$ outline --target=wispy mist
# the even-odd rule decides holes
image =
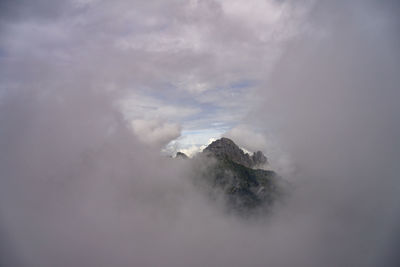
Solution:
[[[293,206],[289,209],[295,223],[287,232],[292,233],[302,232],[303,237],[291,240],[286,247],[287,253],[303,251],[298,261],[293,256],[290,266],[301,263],[306,266],[395,266],[399,264],[396,252],[399,235],[398,231],[399,213],[397,193],[400,188],[398,160],[400,126],[398,122],[399,76],[400,59],[398,51],[399,38],[398,5],[393,2],[354,1],[350,3],[317,3],[305,25],[304,33],[289,44],[272,74],[259,93],[263,98],[262,104],[254,115],[254,124],[263,120],[266,132],[274,130],[293,161],[293,175],[290,176],[298,187],[294,194]]]
[[[286,1],[190,1],[184,4],[180,1],[120,1],[67,1],[63,4],[50,1],[2,1],[0,5],[0,201],[0,265],[9,266],[398,266],[399,210],[398,154],[400,150],[399,99],[400,40],[399,5],[394,1],[306,1],[302,3]],[[268,217],[245,220],[224,213],[193,185],[190,164],[159,155],[162,146],[178,136],[181,129],[196,131],[209,127],[236,139],[241,146],[265,151],[271,164],[294,188],[291,196]]]

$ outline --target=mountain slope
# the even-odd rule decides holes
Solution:
[[[226,203],[229,209],[240,211],[248,211],[265,205],[270,206],[278,198],[281,193],[278,184],[279,177],[272,171],[268,171],[259,169],[255,170],[237,163],[229,159],[225,158],[226,159],[217,159],[216,163],[209,169],[207,173],[209,181],[216,190],[220,189],[224,194],[226,198]]]
[[[249,168],[257,167],[261,167],[267,163],[267,159],[261,151],[257,151],[251,156],[247,153],[246,153],[241,149],[231,140],[227,138],[223,137],[223,138],[217,140],[213,142],[203,150],[203,153],[211,153],[216,157],[221,159],[225,158]]]
[[[283,179],[278,176],[274,171],[252,168],[266,163],[266,157],[260,152],[253,153],[253,156],[243,152],[232,140],[226,138],[222,138],[212,143],[193,159],[194,163],[194,174],[196,184],[207,189],[207,191],[213,199],[222,199],[226,208],[230,211],[237,212],[244,214],[260,209],[268,210],[278,200],[282,198],[285,188]]]

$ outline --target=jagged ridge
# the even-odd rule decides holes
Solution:
[[[202,151],[205,153],[212,153],[215,157],[224,159],[225,158],[242,165],[249,168],[260,167],[267,163],[267,159],[261,151],[254,152],[252,156],[245,152],[241,149],[231,140],[227,138],[223,137],[223,138],[217,140],[213,142],[207,147]]]
[[[247,214],[259,208],[270,208],[275,201],[279,199],[283,195],[284,187],[281,178],[273,171],[252,168],[265,164],[267,160],[260,150],[251,156],[238,147],[233,141],[227,138],[222,138],[212,143],[193,159],[194,163],[203,163],[201,164],[194,164],[194,174],[196,177],[196,183],[202,185],[202,188],[209,188],[208,192],[215,198],[220,198],[222,193],[228,210],[238,212],[241,214]],[[178,152],[176,157],[185,158],[185,154]]]

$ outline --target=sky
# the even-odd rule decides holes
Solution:
[[[399,266],[398,248],[400,244],[399,174],[400,128],[399,120],[400,78],[400,6],[397,1],[257,0],[130,1],[78,0],[54,1],[2,0],[0,7],[0,265],[5,266],[361,266]],[[231,137],[239,146],[251,151],[261,150],[265,153],[273,169],[293,186],[293,191],[286,203],[275,208],[273,216],[244,221],[223,213],[192,185],[190,165],[164,156],[179,150],[191,155],[219,136]]]
[[[249,111],[257,97],[254,92],[265,80],[271,67],[279,55],[282,43],[294,37],[301,29],[301,21],[312,2],[306,1],[300,5],[283,1],[254,1],[250,4],[243,1],[155,1],[150,3],[125,1],[110,3],[99,1],[73,0],[62,4],[50,1],[38,1],[35,5],[22,1],[2,1],[2,41],[1,54],[7,73],[15,71],[16,60],[21,60],[38,67],[34,70],[21,62],[26,72],[25,79],[40,71],[44,72],[51,71],[61,75],[60,80],[68,79],[65,75],[87,79],[91,76],[99,76],[90,82],[91,87],[100,87],[104,90],[117,91],[121,96],[118,103],[128,121],[133,121],[133,127],[143,128],[139,121],[144,120],[158,124],[171,125],[165,131],[179,130],[181,137],[169,146],[169,153],[176,152],[170,149],[183,149],[208,143],[210,138],[217,138],[239,124]],[[10,86],[21,86],[22,81],[17,82],[6,73],[3,78]],[[53,75],[49,74],[46,82],[56,82]]]

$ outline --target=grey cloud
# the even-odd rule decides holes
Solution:
[[[180,136],[180,132],[181,130],[179,125],[170,123],[164,122],[160,120],[133,120],[132,123],[133,129],[138,139],[147,144],[155,145],[161,149],[163,147],[172,140],[173,140]]]
[[[270,78],[259,93],[265,101],[254,113],[254,124],[259,125],[259,121],[270,121],[263,124],[266,133],[272,128],[279,129],[278,133],[290,153],[296,172],[292,178],[299,187],[295,194],[300,198],[293,208],[296,223],[290,231],[302,229],[304,223],[313,226],[305,231],[305,237],[287,245],[288,253],[306,247],[312,250],[307,258],[293,258],[289,265],[306,266],[397,266],[399,263],[392,246],[398,243],[398,232],[399,210],[396,206],[399,184],[398,179],[397,154],[400,148],[397,140],[400,132],[397,116],[399,109],[395,99],[399,99],[399,85],[398,21],[387,8],[388,2],[369,1],[337,2],[322,1],[318,3],[310,16],[308,29],[302,37],[290,43]],[[391,3],[393,8],[399,8]]]
[[[160,156],[160,151],[153,147],[145,147],[131,131],[129,121],[119,109],[120,100],[131,94],[156,94],[156,100],[168,91],[171,98],[182,96],[185,90],[167,89],[166,85],[193,75],[196,81],[208,81],[214,86],[228,83],[237,71],[227,56],[219,57],[219,49],[194,50],[190,30],[204,38],[203,44],[213,43],[208,34],[202,33],[195,23],[187,28],[182,19],[185,15],[180,2],[117,1],[113,2],[96,1],[89,5],[78,5],[74,2],[42,8],[48,2],[41,2],[34,7],[28,2],[15,6],[9,1],[1,33],[1,57],[4,63],[0,67],[1,96],[0,163],[0,199],[1,265],[8,266],[127,266],[199,266],[244,265],[251,256],[262,255],[252,261],[256,266],[265,263],[263,240],[254,241],[254,236],[265,236],[261,228],[247,226],[223,215],[193,189],[187,174],[187,166]],[[162,143],[178,135],[178,126],[157,129],[154,137],[146,131],[140,133]],[[247,244],[244,250],[250,257],[235,257],[243,242]],[[213,27],[212,20],[205,27]]]
[[[238,125],[226,133],[224,135],[229,138],[230,138],[235,141],[238,145],[243,147],[248,150],[254,152],[258,150],[265,150],[267,145],[266,146],[266,141],[264,135],[251,131],[250,127],[249,127],[245,125]]]
[[[303,6],[289,1],[276,1],[285,11],[276,24],[270,24],[260,16],[249,17],[240,6],[252,15],[252,10],[244,0],[233,11],[230,2],[196,1],[185,3],[178,1],[95,1],[88,4],[67,1],[60,4],[53,1],[2,1],[0,44],[0,119],[0,263],[7,266],[246,266],[397,266],[396,248],[398,244],[397,167],[398,138],[397,107],[399,76],[397,3],[393,2],[317,2],[310,13],[310,1]],[[246,79],[258,81],[256,93],[243,90],[235,99],[246,99],[250,113],[248,117],[236,113],[233,105],[221,105],[218,116],[228,123],[243,118],[240,123],[253,126],[279,141],[291,160],[281,165],[294,170],[285,173],[296,188],[291,199],[266,221],[242,221],[223,215],[195,190],[188,179],[188,165],[162,157],[158,148],[144,146],[132,132],[128,120],[119,108],[119,103],[128,95],[153,95],[157,98],[191,100],[195,111],[208,95],[212,95],[211,105],[227,99],[229,84]],[[163,143],[178,134],[178,127],[166,128],[167,134],[156,135]],[[287,157],[276,150],[266,154],[274,161]],[[207,84],[207,90],[192,88],[199,84]],[[201,125],[207,125],[207,121],[199,118]],[[276,66],[273,61],[282,53]]]
[[[0,16],[3,22],[6,21],[13,21],[23,19],[31,20],[32,19],[40,19],[38,20],[47,19],[54,19],[60,16],[64,12],[62,11],[68,10],[68,5],[65,3],[57,3],[53,1],[46,0],[42,0],[36,1],[34,5],[30,1],[22,0],[18,0],[14,1],[10,0],[5,0],[0,2],[0,9],[1,11]]]

